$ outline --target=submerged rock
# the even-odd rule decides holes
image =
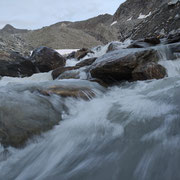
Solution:
[[[63,56],[62,56],[56,51],[50,48],[45,47],[42,47],[35,49],[32,54],[31,57],[32,62],[37,66],[40,72],[47,72],[51,70],[56,69],[56,68],[65,66],[66,60]]]
[[[46,95],[50,96],[48,95],[54,94],[58,95],[62,97],[69,97],[78,98],[86,100],[88,100],[96,96],[94,91],[91,89],[87,87],[69,87],[59,86],[55,86],[53,87],[52,87],[46,90],[40,91],[42,94]]]
[[[10,89],[7,90],[11,93],[6,93],[2,91],[0,95],[1,100],[0,107],[0,143],[5,146],[21,147],[24,146],[28,139],[32,138],[34,135],[38,135],[41,133],[51,129],[54,125],[58,124],[61,119],[61,112],[62,110],[60,106],[58,108],[58,112],[53,105],[50,100],[41,96],[36,93],[31,92],[27,89],[21,90],[17,92],[16,90],[11,91]]]
[[[92,66],[90,72],[92,77],[95,78],[100,79],[104,82],[110,85],[114,83],[126,80],[133,80],[132,73],[134,69],[140,65],[145,64],[149,62],[156,62],[160,59],[159,58],[157,51],[152,49],[147,49],[149,50],[138,50],[133,52],[130,51],[124,55],[121,55],[121,52],[115,51],[111,53],[106,54],[105,56],[98,59],[95,62]]]

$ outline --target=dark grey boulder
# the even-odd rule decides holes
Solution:
[[[56,68],[65,66],[66,60],[65,58],[56,51],[50,48],[45,47],[42,47],[35,49],[32,54],[30,58],[31,58],[32,62],[37,66],[40,72],[47,72],[51,70],[56,69]]]
[[[152,49],[149,49],[145,50],[133,51],[135,52],[128,51],[125,55],[121,55],[121,52],[115,51],[111,53],[107,53],[105,56],[98,59],[95,62],[92,66],[90,71],[92,78],[96,78],[101,80],[106,83],[106,84],[111,85],[118,82],[125,81],[127,80],[132,81],[133,79],[132,73],[134,69],[140,65],[145,64],[151,62],[156,62],[160,59],[159,58],[157,51]]]
[[[35,65],[29,59],[22,56],[17,52],[5,52],[1,51],[0,54],[0,76],[20,77],[30,76],[38,71]]]

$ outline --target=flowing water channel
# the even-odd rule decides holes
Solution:
[[[107,92],[96,91],[97,96],[89,101],[79,100],[71,98],[67,98],[64,102],[69,109],[68,113],[64,112],[62,115],[62,121],[51,130],[30,140],[27,146],[21,149],[9,147],[5,149],[1,146],[0,149],[0,179],[5,180],[180,180],[180,73],[180,59],[167,61],[165,51],[161,50],[162,59],[159,63],[167,68],[168,73],[168,77],[160,80],[155,80],[141,81],[130,83],[125,83],[108,89]],[[0,82],[0,109],[4,106],[14,111],[15,106],[26,112],[24,108],[28,108],[28,112],[34,111],[33,103],[36,103],[37,112],[45,114],[51,113],[49,109],[41,104],[35,93],[30,93],[30,88],[38,86],[47,86],[52,83],[50,73],[40,74],[24,79],[3,77]],[[61,99],[55,96],[48,99],[55,107],[59,106]],[[28,106],[24,107],[19,105],[23,102],[27,102]],[[23,90],[26,89],[22,94],[18,92]],[[87,83],[85,80],[80,83]],[[57,84],[62,82],[56,81]]]

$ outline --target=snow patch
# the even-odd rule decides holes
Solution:
[[[62,55],[66,55],[72,53],[74,51],[78,51],[80,49],[57,49],[56,51]]]
[[[145,15],[144,16],[141,12],[138,18],[139,19],[144,19],[151,15],[151,12],[149,12],[149,14]]]
[[[118,21],[115,21],[110,25],[112,26],[118,23],[116,22]]]
[[[127,21],[131,21],[132,19],[132,18],[131,16],[128,20],[127,18]]]

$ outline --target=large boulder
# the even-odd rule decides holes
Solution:
[[[38,135],[45,131],[50,130],[53,126],[58,124],[61,119],[61,112],[62,110],[60,104],[55,104],[59,107],[56,110],[56,106],[52,103],[50,98],[45,97],[37,91],[32,92],[34,87],[30,87],[31,89],[24,88],[24,85],[13,86],[15,87],[10,86],[7,92],[2,90],[0,94],[0,100],[1,98],[0,105],[0,143],[6,147],[7,146],[20,147],[24,146],[28,139],[32,138],[34,135]],[[11,90],[12,87],[15,90]]]
[[[74,81],[55,81],[38,84],[34,84],[24,85],[16,84],[12,85],[10,84],[5,87],[0,87],[0,143],[4,146],[23,147],[29,139],[31,139],[35,136],[47,131],[51,129],[61,121],[62,117],[62,112],[68,112],[68,108],[65,103],[65,98],[69,97],[73,98],[77,98],[81,99],[88,100],[96,96],[101,92],[105,92],[105,88],[96,83],[87,81],[78,80]],[[8,87],[8,93],[6,92]],[[56,99],[54,102],[54,98]]]
[[[104,82],[110,85],[114,83],[126,80],[133,80],[133,78],[132,73],[135,68],[142,64],[145,64],[149,62],[156,62],[160,59],[159,58],[157,51],[152,49],[140,50],[129,51],[128,48],[126,51],[125,49],[122,51],[115,51],[111,53],[107,53],[105,56],[98,58],[92,66],[90,72],[92,77],[95,78],[100,79]],[[124,50],[125,55],[122,55],[122,54]]]
[[[138,67],[133,70],[132,74],[132,78],[134,81],[139,80],[157,79],[161,79],[165,77],[167,75],[166,73],[166,69],[162,66],[159,64],[152,62],[148,62],[150,63],[143,64],[138,66]]]
[[[22,56],[17,52],[5,52],[1,51],[0,54],[0,76],[4,76],[19,77],[31,76],[33,74],[37,72],[37,68],[36,67],[29,59]]]
[[[65,66],[66,61],[67,60],[56,51],[50,48],[45,47],[41,47],[36,49],[35,49],[32,54],[30,58],[31,58],[32,62],[37,66],[40,72],[47,72],[51,70],[56,69],[56,68]]]

